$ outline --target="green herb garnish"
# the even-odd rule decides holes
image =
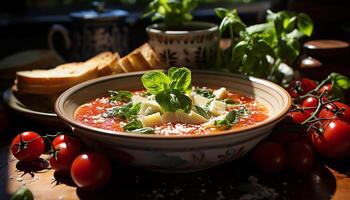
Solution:
[[[231,99],[226,99],[223,101],[227,104],[236,105],[240,103],[238,102],[237,102]]]
[[[228,113],[223,120],[216,120],[214,121],[214,125],[216,128],[223,129],[230,129],[232,125],[238,122],[238,112],[234,110],[229,112]]]
[[[195,93],[200,95],[206,98],[215,98],[215,96],[211,90],[202,88],[198,88],[194,89],[194,91]]]
[[[220,120],[216,120],[214,121],[214,125],[216,128],[225,129],[230,129],[232,125],[238,122],[240,117],[243,117],[249,115],[250,112],[249,111],[246,107],[242,106],[241,107],[239,110],[233,110],[229,112],[228,113],[225,117],[224,119]]]
[[[211,118],[210,117],[210,113],[206,110],[199,106],[194,106],[197,113],[207,119]]]
[[[110,90],[107,92],[109,92],[111,96],[110,97],[110,101],[117,101],[126,102],[130,102],[132,97],[132,93],[128,91],[121,90],[117,91]]]
[[[133,120],[125,125],[125,126],[122,127],[124,131],[130,132],[131,131],[143,128],[143,126],[141,122],[142,121],[136,120],[135,119]]]
[[[134,119],[136,118],[139,111],[140,111],[141,103],[135,103],[137,104],[129,103],[119,107],[115,107],[105,113],[104,113],[103,117],[117,117],[123,119],[125,119],[129,121]]]
[[[192,102],[190,98],[186,96],[186,92],[191,89],[191,71],[186,68],[174,68],[170,68],[167,75],[161,71],[153,71],[145,73],[141,78],[143,84],[149,93],[154,94],[156,100],[161,107],[164,112],[174,112],[178,110],[182,110],[187,113],[190,112],[192,106]]]

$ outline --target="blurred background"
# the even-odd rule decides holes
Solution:
[[[55,24],[61,24],[69,30],[74,26],[70,13],[93,9],[92,0],[12,0],[4,2],[0,8],[0,43],[2,47],[0,49],[0,59],[20,51],[31,49],[48,49],[48,34],[51,27]],[[267,9],[275,11],[280,10],[288,10],[308,13],[314,21],[315,27],[312,39],[336,39],[350,41],[350,20],[349,3],[345,0],[241,0],[200,0],[199,6],[194,13],[194,19],[210,21],[220,23],[214,12],[214,7],[237,8],[240,16],[245,23],[250,24],[258,23],[263,20]],[[122,9],[128,11],[128,15],[119,21],[123,28],[128,33],[128,37],[125,42],[124,54],[146,41],[147,36],[144,28],[152,22],[148,19],[140,18],[145,10],[149,0],[105,0],[105,7],[109,9]],[[57,34],[53,37],[55,42],[55,46],[58,51],[62,50],[60,54],[64,57],[64,39],[61,35]]]

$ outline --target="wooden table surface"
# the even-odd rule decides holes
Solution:
[[[57,174],[52,170],[47,168],[48,166],[47,162],[43,159],[28,166],[16,160],[9,151],[9,145],[3,145],[0,150],[1,167],[0,170],[0,199],[9,199],[11,194],[24,185],[32,191],[37,200],[45,199],[49,200],[90,199],[109,199],[113,198],[126,200],[131,199],[213,199],[219,200],[230,199],[237,199],[245,193],[237,189],[248,182],[249,177],[253,176],[257,178],[259,183],[266,187],[274,189],[278,194],[277,199],[290,199],[345,200],[350,199],[350,178],[348,177],[350,170],[350,162],[343,161],[327,165],[320,163],[316,165],[311,173],[306,175],[300,176],[287,172],[276,175],[266,175],[258,173],[250,164],[249,155],[237,161],[221,166],[201,172],[186,174],[161,174],[149,172],[118,165],[114,163],[113,176],[109,184],[100,190],[95,192],[82,190],[75,187],[71,179]]]

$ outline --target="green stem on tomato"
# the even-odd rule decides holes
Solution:
[[[317,87],[310,91],[306,94],[299,97],[301,99],[308,97],[314,93],[320,90],[321,87],[325,85],[328,81],[332,79],[332,76],[330,75],[328,76],[327,77],[327,78],[323,80],[320,84],[317,85]]]
[[[318,95],[318,104],[316,109],[315,112],[313,112],[311,116],[303,122],[302,121],[301,125],[305,125],[309,123],[315,119],[316,119],[316,117],[320,112],[322,109],[324,105],[337,101],[339,101],[339,99],[335,99],[327,101],[328,102],[323,102],[323,98],[325,95],[326,91],[324,91],[324,93],[323,91],[319,97]],[[320,121],[319,119],[316,120]]]

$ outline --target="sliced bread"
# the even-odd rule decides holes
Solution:
[[[119,60],[118,63],[118,64],[123,71],[126,72],[131,72],[135,71],[135,70],[132,65],[128,57],[129,56],[125,56]]]
[[[148,43],[144,43],[140,48],[139,46],[139,50],[143,57],[147,62],[149,64],[150,68],[156,69],[161,68],[165,67],[164,66],[161,62],[157,54],[156,53]]]
[[[91,63],[66,63],[68,64],[61,65],[53,69],[47,70],[43,70],[21,71],[16,73],[17,78],[16,83],[19,91],[27,93],[38,94],[52,94],[61,92],[77,84],[90,79],[96,78],[98,74],[98,69],[95,64]]]
[[[149,64],[146,60],[142,55],[140,51],[140,49],[137,49],[135,50],[127,56],[132,66],[135,71],[139,71],[152,69]]]
[[[120,58],[119,54],[117,53],[107,52],[103,52],[86,61],[85,64],[90,64],[94,65],[95,64],[98,68],[98,72],[99,70],[98,76],[102,76],[109,75],[113,73],[112,65],[115,60],[119,60]]]

